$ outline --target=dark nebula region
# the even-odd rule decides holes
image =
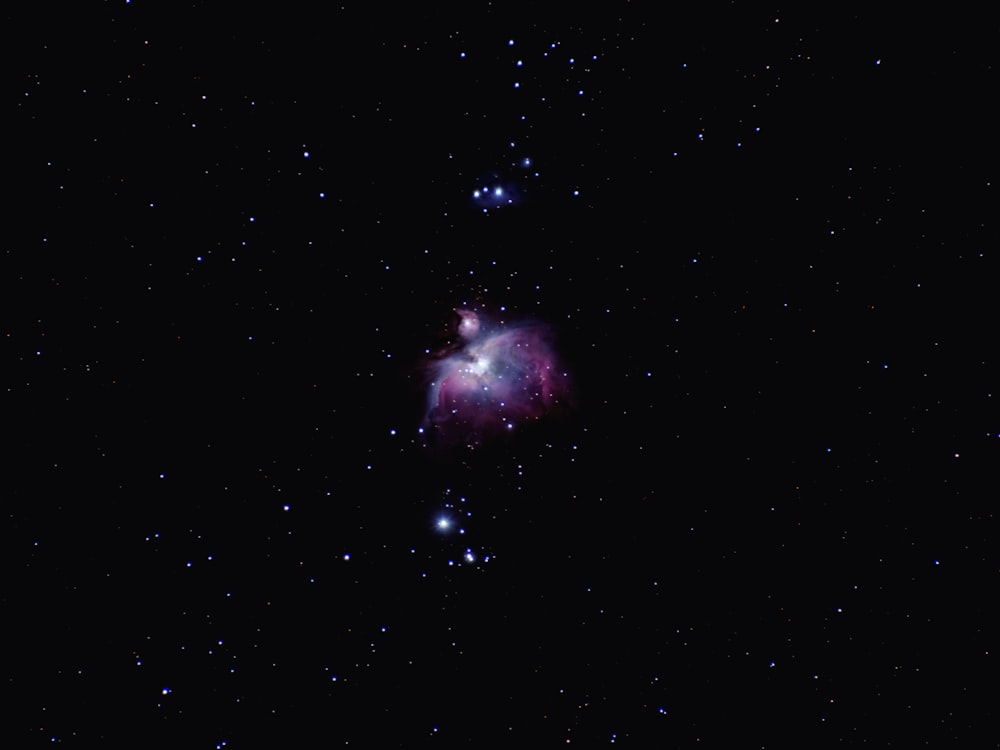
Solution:
[[[543,323],[499,324],[492,326],[477,312],[465,308],[457,311],[456,340],[437,353],[431,365],[431,379],[427,413],[423,425],[429,441],[447,445],[459,444],[476,445],[489,438],[509,433],[524,423],[537,420],[566,404],[569,396],[569,378],[558,362],[553,346],[551,329]]]

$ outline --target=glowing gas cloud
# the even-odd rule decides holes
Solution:
[[[485,439],[511,432],[524,422],[537,420],[566,403],[569,395],[569,379],[556,358],[551,328],[540,322],[490,324],[481,312],[465,308],[456,310],[455,340],[434,355],[430,365],[430,383],[424,429],[430,440],[441,443],[477,445]]]

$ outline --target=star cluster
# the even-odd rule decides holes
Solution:
[[[472,205],[485,213],[492,209],[518,205],[530,196],[531,184],[540,177],[540,173],[534,169],[534,161],[530,158],[524,157],[513,161],[505,172],[495,172],[480,180],[477,186],[471,192]]]

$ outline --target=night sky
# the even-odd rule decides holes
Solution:
[[[253,5],[113,1],[5,9],[6,230],[0,243],[0,418],[5,434],[2,467],[3,747],[589,747],[997,747],[997,460],[1000,455],[1000,359],[997,350],[997,25],[984,17],[874,14],[866,4],[811,14],[733,4],[683,10],[621,1],[547,11],[541,4]]]

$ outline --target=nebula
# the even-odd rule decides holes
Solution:
[[[538,322],[490,326],[484,322],[481,314],[469,309],[459,309],[456,330],[458,340],[436,354],[431,366],[431,377],[424,431],[431,441],[446,444],[477,445],[486,439],[511,432],[526,422],[538,420],[567,402],[569,394],[568,376],[556,359],[550,327]]]

